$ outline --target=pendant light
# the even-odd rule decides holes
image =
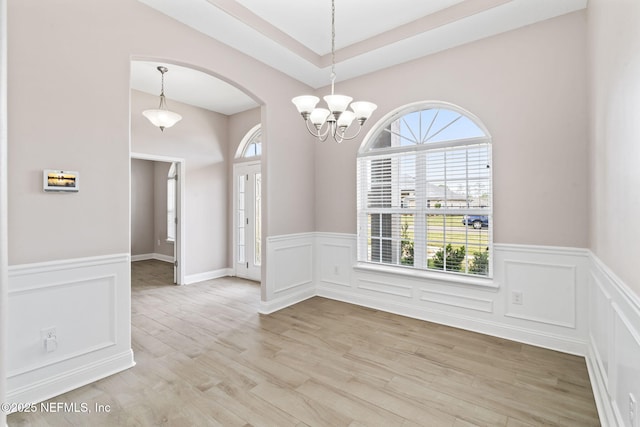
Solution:
[[[142,114],[155,126],[159,127],[161,131],[174,125],[183,118],[181,115],[168,110],[166,106],[166,101],[164,93],[164,74],[169,70],[163,66],[156,67],[161,74],[161,84],[160,103],[158,109],[152,109],[143,111]]]

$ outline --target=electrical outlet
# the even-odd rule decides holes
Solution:
[[[54,352],[57,348],[57,333],[55,327],[46,328],[41,330],[41,338],[43,341],[44,348],[47,353]]]
[[[637,411],[637,402],[634,395],[630,392],[628,397],[629,405],[629,418],[630,426],[635,427],[637,426],[637,420],[638,416]]]
[[[49,328],[45,328],[41,330],[41,339],[46,340],[44,339],[50,338],[54,338],[57,336],[56,329],[55,327],[51,327]]]
[[[516,305],[522,305],[523,303],[523,295],[522,291],[512,291],[512,303]]]

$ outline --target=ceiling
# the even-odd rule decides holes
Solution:
[[[161,62],[131,61],[131,88],[150,94],[159,96],[161,88],[161,73],[157,70],[157,66],[165,66],[168,70],[164,77],[164,87],[169,110],[171,110],[171,100],[174,100],[227,115],[232,115],[259,106],[254,100],[234,86],[224,81],[194,69]],[[157,105],[150,105],[149,108],[157,108]]]
[[[352,78],[547,19],[585,8],[588,0],[335,0],[336,32],[336,81]],[[331,65],[331,0],[138,0],[143,3],[284,73],[314,88],[328,85]],[[170,71],[165,77],[166,97],[226,114],[232,114],[257,106],[256,102],[239,91],[222,89],[229,84],[196,71],[168,65]],[[157,63],[133,63],[132,68],[132,87],[153,94],[159,94],[160,74],[155,68]],[[204,83],[205,79],[218,81]],[[203,74],[197,79],[194,73]]]

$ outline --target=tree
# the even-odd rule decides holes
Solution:
[[[481,252],[474,252],[473,257],[474,257],[469,268],[469,273],[471,274],[484,275],[488,275],[489,267],[489,254],[488,247],[485,251]]]
[[[401,256],[400,261],[402,265],[407,265],[414,266],[414,242],[410,238],[408,234],[408,224],[406,223],[402,225],[401,234]]]

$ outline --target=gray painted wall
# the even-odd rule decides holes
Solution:
[[[587,247],[588,207],[586,52],[586,25],[584,12],[577,12],[456,48],[337,85],[336,91],[347,93],[358,100],[362,99],[378,103],[378,108],[367,126],[367,132],[387,113],[403,105],[424,100],[438,100],[456,104],[476,115],[487,127],[493,138],[494,216],[494,242],[502,243]],[[316,168],[316,230],[328,232],[356,233],[356,155],[363,138],[351,142],[315,144]]]
[[[227,174],[228,162],[228,117],[220,114],[174,101],[170,101],[171,108],[183,116],[183,120],[174,126],[162,132],[141,115],[141,111],[157,103],[157,97],[136,91],[132,91],[131,104],[132,152],[184,159],[186,168],[184,178],[186,189],[184,196],[186,204],[182,219],[187,225],[183,245],[187,260],[185,265],[187,275],[210,272],[228,267],[227,260],[228,243],[227,236],[229,183]],[[159,223],[167,220],[160,216],[166,211],[166,178],[168,169],[156,170],[156,186],[164,187],[164,191],[157,191],[165,194],[156,200],[157,216],[152,218],[152,222]],[[166,226],[158,225],[153,231],[154,249],[160,249],[157,244],[158,238],[162,242],[166,236]]]
[[[132,159],[131,164],[131,255],[135,255],[150,254],[154,252],[154,214],[155,202],[154,179],[154,162],[146,160]]]
[[[137,125],[129,120],[139,114],[129,87],[129,61],[133,58],[145,59],[159,58],[195,68],[231,80],[263,105],[262,122],[272,124],[265,128],[265,140],[277,141],[263,158],[265,234],[272,235],[314,231],[313,163],[313,145],[300,143],[307,131],[302,127],[290,128],[291,117],[297,115],[289,100],[294,96],[311,91],[308,87],[225,45],[200,34],[136,1],[41,2],[33,0],[9,1],[8,67],[10,148],[9,153],[9,173],[12,183],[9,190],[9,265],[130,252],[129,201],[130,136]],[[81,193],[56,195],[42,193],[41,172],[48,168],[76,170],[81,174]],[[199,252],[199,258],[189,258],[188,273],[202,272],[227,263],[225,250]],[[226,229],[211,227],[187,232],[187,244],[203,245],[214,236],[226,236]],[[209,198],[206,203],[222,217],[227,217],[226,204],[217,205]],[[194,166],[187,178],[197,182],[208,173]],[[187,206],[199,220],[211,220],[212,214]],[[206,199],[207,188],[193,189],[191,200]],[[51,226],[50,212],[66,213]],[[293,216],[287,206],[299,204],[299,210]],[[187,129],[189,117],[185,114],[181,126]],[[221,180],[217,191],[228,191]],[[216,155],[226,155],[226,147]],[[34,127],[34,117],[38,117],[38,125]],[[226,176],[226,167],[219,175]]]
[[[640,256],[640,227],[637,222],[640,215],[640,105],[640,36],[638,23],[640,19],[640,3],[631,1],[590,0],[588,10],[590,89],[590,176],[591,212],[589,232],[591,250],[635,292],[640,296],[640,278],[636,264]]]
[[[138,159],[132,159],[131,166],[131,256],[140,255],[159,254],[174,257],[174,244],[166,241],[167,233],[167,175],[171,163]]]

